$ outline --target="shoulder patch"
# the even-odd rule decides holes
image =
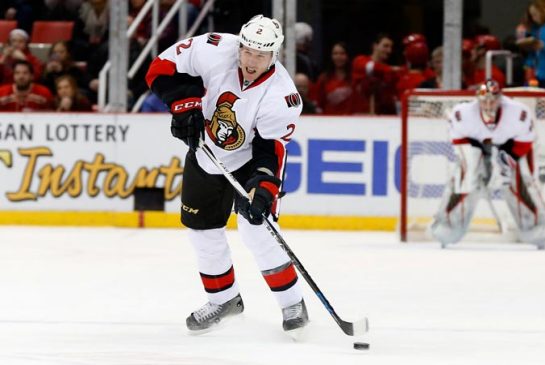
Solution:
[[[295,107],[301,104],[301,98],[299,94],[298,93],[295,93],[285,96],[285,100],[287,104],[288,107]]]
[[[520,121],[524,122],[526,120],[527,116],[527,111],[525,110],[524,109],[521,113],[520,117]]]
[[[461,121],[461,115],[460,111],[456,111],[454,115],[456,120],[459,122]]]
[[[216,33],[211,33],[208,35],[207,42],[209,44],[211,44],[217,47],[222,38],[222,36]]]

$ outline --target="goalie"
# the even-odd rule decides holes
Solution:
[[[449,131],[451,140],[457,159],[456,167],[446,187],[440,207],[430,227],[430,234],[445,247],[462,239],[467,230],[479,199],[483,196],[491,202],[491,192],[499,189],[503,198],[506,202],[517,226],[519,241],[535,244],[543,250],[545,242],[545,205],[540,194],[533,172],[532,146],[535,138],[532,116],[527,106],[502,95],[498,82],[492,80],[488,80],[478,88],[476,101],[456,105],[449,118]]]

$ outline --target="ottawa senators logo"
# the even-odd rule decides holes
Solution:
[[[216,103],[216,109],[211,119],[212,120],[206,120],[206,130],[209,137],[216,145],[228,151],[234,150],[240,147],[245,142],[245,133],[242,127],[238,124],[235,111],[232,110],[233,105],[239,98],[232,93],[227,91],[220,95]]]
[[[288,107],[295,107],[301,104],[301,98],[299,94],[297,93],[293,93],[284,97]]]
[[[219,42],[222,40],[222,36],[218,34],[214,33],[210,33],[208,36],[207,41],[207,43],[216,46],[218,46]]]

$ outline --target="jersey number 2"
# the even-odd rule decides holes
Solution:
[[[176,46],[176,54],[179,55],[182,51],[182,49],[186,49],[190,47],[192,43],[193,39],[191,38],[186,42],[188,43],[182,43]]]
[[[289,132],[281,138],[283,140],[287,142],[288,142],[291,140],[291,136],[294,132],[295,128],[295,124],[289,124],[286,128]]]

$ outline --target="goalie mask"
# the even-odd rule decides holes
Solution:
[[[269,67],[273,65],[277,58],[284,39],[282,28],[279,22],[275,19],[271,19],[262,15],[255,16],[242,26],[239,35],[239,43],[249,48],[261,51],[272,51],[272,58]]]
[[[501,98],[501,89],[499,85],[495,80],[489,79],[484,83],[480,85],[477,91],[477,96],[479,103],[481,118],[482,120],[489,129],[494,129],[496,126],[498,114],[500,108]]]

